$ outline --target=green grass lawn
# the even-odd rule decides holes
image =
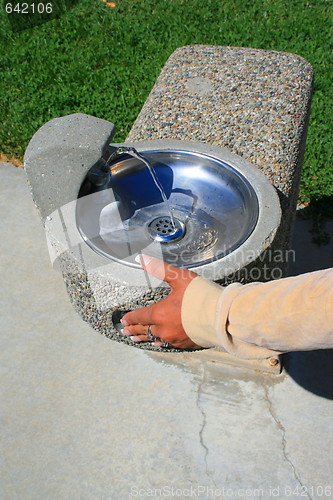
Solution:
[[[241,46],[291,52],[301,55],[313,65],[315,72],[315,86],[304,168],[302,176],[300,200],[309,202],[326,196],[325,211],[332,211],[333,187],[333,171],[331,159],[332,101],[332,6],[329,0],[116,0],[116,7],[111,8],[100,0],[80,0],[59,17],[41,25],[19,31],[13,31],[4,10],[0,17],[1,57],[1,89],[0,112],[2,123],[0,134],[0,152],[20,159],[33,133],[49,119],[74,112],[83,112],[115,122],[118,130],[115,140],[122,141],[129,131],[165,61],[177,47],[189,44],[209,44]]]

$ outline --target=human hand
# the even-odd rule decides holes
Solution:
[[[198,275],[191,271],[173,266],[162,261],[145,255],[140,255],[138,260],[145,271],[169,284],[171,288],[169,295],[160,301],[150,306],[134,310],[125,314],[120,322],[124,325],[123,334],[131,337],[134,342],[149,341],[147,334],[157,338],[152,344],[156,346],[162,346],[164,341],[176,347],[186,349],[196,349],[201,348],[189,338],[183,328],[181,320],[181,308],[183,296],[188,285]],[[150,332],[147,331],[150,326]]]

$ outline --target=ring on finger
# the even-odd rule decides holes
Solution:
[[[151,329],[152,325],[148,325],[147,332],[147,339],[152,342],[161,342],[161,346],[160,347],[164,348],[168,348],[169,347],[169,343],[165,341],[164,341],[158,337],[154,336],[151,331]]]
[[[156,339],[156,337],[152,334],[151,330],[151,326],[153,325],[148,325],[147,332],[147,339],[150,341],[155,341]]]

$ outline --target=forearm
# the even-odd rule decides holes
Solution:
[[[333,347],[333,269],[321,271],[264,283],[254,283],[245,285],[233,284],[223,288],[200,277],[193,280],[187,288],[182,302],[182,322],[187,335],[195,342],[205,347],[219,346],[238,356],[248,358],[264,358],[280,352],[329,348]]]

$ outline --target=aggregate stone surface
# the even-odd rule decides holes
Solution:
[[[196,140],[225,147],[259,167],[280,191],[288,195],[292,185],[302,137],[305,132],[313,81],[313,70],[310,64],[303,58],[294,54],[245,48],[197,45],[178,48],[174,51],[163,68],[127,139],[132,141],[167,138],[186,140]]]
[[[295,54],[249,48],[202,45],[192,45],[179,48],[173,52],[164,66],[126,140],[133,141],[160,139],[176,139],[203,142],[224,147],[248,160],[265,174],[278,191],[284,218],[276,241],[277,248],[289,248],[298,193],[300,173],[305,145],[313,83],[313,68],[305,59]]]
[[[192,364],[183,364],[170,353],[162,356],[110,341],[80,320],[70,305],[61,275],[51,269],[42,227],[31,198],[23,170],[3,163],[0,167],[1,183],[1,273],[2,277],[1,298],[2,319],[1,338],[1,459],[0,497],[6,500],[54,500],[119,500],[135,498],[292,498],[333,498],[332,467],[333,354],[332,350],[293,354],[285,359],[285,370],[281,376],[259,375],[250,371],[194,360]],[[297,271],[307,271],[304,248],[309,245],[304,227],[302,244],[296,253]],[[321,259],[321,265],[332,266],[332,253]]]

